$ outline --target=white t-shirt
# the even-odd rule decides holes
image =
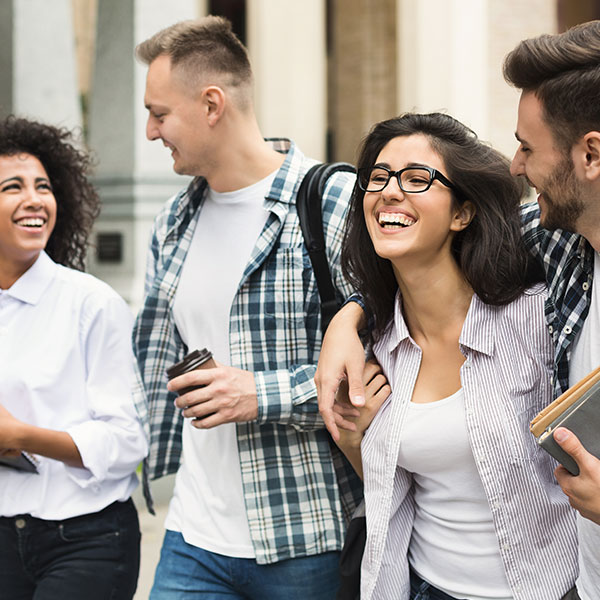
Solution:
[[[594,369],[600,365],[600,257],[595,252],[594,267],[594,283],[592,291],[592,298],[588,315],[582,327],[573,344],[573,348],[569,364],[569,386],[573,385]],[[578,593],[582,600],[597,600],[600,596],[600,526],[578,515],[578,531],[580,574],[577,583]]]
[[[229,339],[230,308],[253,248],[267,220],[268,214],[262,205],[276,175],[274,171],[270,176],[248,187],[233,192],[217,193],[209,189],[200,211],[190,248],[183,267],[174,302],[173,312],[178,331],[189,350],[208,348],[218,362],[228,365],[230,356]],[[198,430],[186,419],[182,435],[183,448],[182,463],[178,471],[174,493],[165,524],[167,529],[181,532],[186,542],[209,551],[232,557],[251,558],[255,556],[249,529],[243,491],[235,423],[228,423],[209,430]]]
[[[39,474],[30,474],[0,466],[0,517],[27,514],[46,520],[60,520],[99,511],[114,502],[127,500],[137,485],[135,469],[147,453],[147,442],[134,408],[131,392],[134,375],[131,340],[132,314],[123,299],[106,284],[90,275],[54,263],[43,251],[34,264],[7,290],[0,290],[0,403],[18,419],[30,424],[69,433],[77,447],[86,468],[71,467],[60,461],[39,456]]]
[[[417,574],[438,588],[450,595],[471,600],[508,600],[512,598],[502,561],[492,515],[471,449],[466,422],[463,388],[448,398],[425,404],[409,403],[398,459],[399,466],[413,473],[415,509],[415,515],[409,549],[409,562]]]

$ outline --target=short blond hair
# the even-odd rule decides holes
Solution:
[[[200,19],[179,22],[158,32],[137,46],[135,52],[137,59],[148,65],[161,55],[169,56],[172,67],[177,67],[186,86],[194,91],[206,80],[207,75],[219,77],[220,84],[233,89],[242,103],[250,101],[253,76],[247,50],[233,31],[229,20],[219,16],[208,16]]]

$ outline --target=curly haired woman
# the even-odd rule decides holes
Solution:
[[[75,147],[69,131],[11,116],[0,123],[0,490],[0,587],[4,599],[54,598],[130,599],[135,591],[139,567],[139,526],[131,495],[137,484],[135,469],[147,452],[147,443],[130,396],[133,366],[130,338],[132,316],[124,301],[106,284],[82,272],[88,237],[99,208],[98,196],[88,180],[90,157]]]

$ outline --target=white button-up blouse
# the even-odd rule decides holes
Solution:
[[[132,401],[133,357],[131,342],[132,315],[125,302],[109,286],[90,275],[57,265],[43,251],[34,265],[7,290],[0,290],[0,403],[18,419],[36,426],[69,432],[81,455],[85,468],[75,468],[53,459],[39,457],[39,474],[29,474],[0,466],[0,517],[27,513],[42,519],[57,520],[99,511],[113,502],[127,500],[137,485],[136,467],[147,453],[147,442]]]

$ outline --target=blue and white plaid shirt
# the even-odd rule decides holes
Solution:
[[[257,562],[262,564],[341,549],[347,520],[363,493],[359,480],[331,441],[319,415],[313,378],[321,344],[320,298],[296,213],[295,200],[302,177],[312,164],[289,140],[273,140],[275,150],[288,153],[263,204],[270,216],[253,250],[232,303],[229,334],[231,365],[254,373],[258,400],[258,420],[237,424],[237,437],[247,514]],[[187,189],[170,200],[156,219],[152,235],[146,280],[146,297],[133,329],[138,371],[136,403],[150,439],[150,453],[144,465],[145,492],[152,511],[148,481],[176,471],[180,463],[182,417],[173,404],[175,395],[166,390],[165,368],[183,357],[187,350],[176,329],[172,311],[175,293],[193,234],[194,216],[201,207],[207,186],[204,178],[196,178]],[[323,199],[323,220],[328,260],[336,288],[342,301],[351,291],[342,276],[339,262],[346,212],[355,177],[348,173],[336,173],[328,180]]]
[[[545,303],[546,322],[554,344],[554,369],[552,381],[554,390],[554,396],[557,397],[569,387],[569,362],[573,342],[588,314],[591,297],[594,266],[594,250],[586,239],[579,235],[561,230],[550,231],[540,226],[540,211],[537,203],[530,203],[523,206],[521,211],[524,242],[530,252],[544,267],[548,289],[548,297]]]

